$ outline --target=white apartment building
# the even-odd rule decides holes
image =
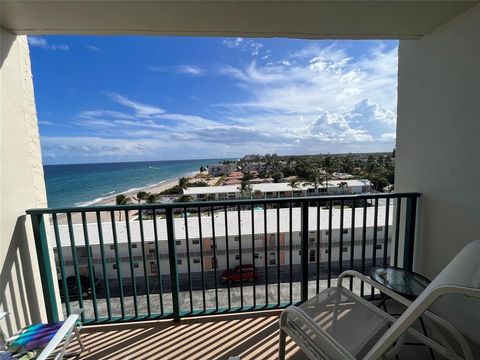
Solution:
[[[216,163],[218,164],[211,164],[207,166],[208,170],[208,173],[213,176],[218,176],[227,175],[231,173],[232,172],[236,171],[237,167],[236,163],[229,163],[225,164],[221,163]]]
[[[258,191],[262,192],[264,198],[272,198],[298,196],[311,196],[315,195],[315,189],[313,185],[305,183],[299,184],[299,187],[294,189],[287,183],[263,183],[261,184],[251,184],[253,192]],[[327,193],[331,195],[344,194],[358,194],[371,192],[371,184],[369,180],[363,179],[358,180],[328,180],[328,186],[322,184],[318,190],[319,194]],[[190,187],[183,190],[184,195],[189,195],[195,200],[202,200],[208,194],[213,194],[217,200],[229,200],[243,198],[238,185],[227,185],[223,186],[199,187]]]
[[[187,218],[188,241],[186,235],[184,218],[175,218],[175,232],[178,272],[187,273],[189,261],[191,272],[200,272],[202,263],[204,271],[213,271],[216,265],[218,272],[227,269],[227,259],[226,222],[228,231],[228,264],[230,268],[240,264],[240,255],[244,264],[254,264],[258,267],[284,265],[290,265],[290,244],[292,244],[292,264],[301,264],[301,208],[292,208],[292,229],[289,228],[289,209],[279,209],[277,229],[277,213],[275,209],[267,210],[267,228],[265,232],[264,210],[252,210],[240,211],[240,225],[237,211],[232,211],[215,213],[213,217],[204,213],[200,222],[197,213]],[[157,236],[155,238],[153,220],[143,220],[143,243],[139,221],[130,221],[130,242],[127,235],[127,227],[125,222],[116,222],[117,249],[121,276],[126,278],[131,277],[130,253],[133,259],[135,277],[145,276],[143,265],[144,257],[146,262],[147,276],[157,275],[157,249],[161,274],[168,274],[170,270],[167,236],[166,219],[157,219]],[[317,208],[309,207],[309,262],[315,263],[318,256],[320,262],[328,262],[329,216],[329,209],[320,209],[319,225],[320,251],[317,255]],[[352,208],[344,208],[343,231],[340,235],[341,213],[340,209],[332,209],[331,235],[332,247],[331,261],[338,261],[340,253],[340,238],[343,237],[342,255],[344,260],[350,259],[352,248]],[[117,268],[112,223],[101,223],[103,239],[103,248],[108,278],[117,278]],[[386,207],[379,206],[377,217],[377,246],[375,253],[378,258],[383,255],[385,241],[389,247],[392,232],[393,207],[390,207],[388,222],[388,237],[385,239]],[[87,228],[94,273],[97,279],[102,279],[101,248],[97,223],[89,223]],[[73,230],[78,264],[81,274],[88,275],[87,251],[82,224],[73,224]],[[68,225],[60,225],[59,232],[65,266],[66,276],[74,275],[74,269]],[[363,235],[363,208],[356,208],[355,213],[354,240],[353,250],[354,259],[361,259]],[[366,209],[366,259],[373,258],[374,220],[375,215],[373,206]],[[56,245],[52,243],[55,253],[58,272],[59,257]],[[265,260],[265,243],[267,258]]]

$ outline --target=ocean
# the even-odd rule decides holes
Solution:
[[[207,160],[189,160],[134,162],[102,163],[92,164],[50,165],[44,165],[44,172],[46,185],[48,205],[50,207],[83,206],[92,205],[108,197],[125,192],[134,190],[148,186],[160,184],[166,181],[190,174],[199,170],[200,166],[206,166],[226,159],[209,159]]]

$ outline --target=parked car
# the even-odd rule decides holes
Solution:
[[[248,282],[253,280],[259,277],[258,271],[254,265],[250,264],[245,264],[241,266],[237,266],[233,269],[225,270],[223,273],[222,280],[227,283],[229,279],[232,282],[239,282],[243,280],[243,282]]]
[[[70,276],[66,278],[66,282],[69,299],[79,299],[79,291],[77,285],[77,280],[75,276]],[[93,291],[91,282],[89,277],[81,275],[79,277],[82,293],[82,298],[89,298]],[[63,290],[63,285],[62,280],[59,280],[59,285],[60,295],[62,299],[65,297]],[[94,282],[95,289],[99,289],[102,283],[95,277]]]

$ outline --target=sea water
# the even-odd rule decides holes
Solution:
[[[160,184],[168,180],[176,179],[182,176],[189,175],[194,172],[198,172],[200,167],[221,161],[226,159],[210,159],[208,160],[186,160],[164,161],[132,162],[58,165],[44,165],[44,171],[48,203],[48,207],[83,206],[93,205],[108,197],[128,191],[133,191],[141,188]]]

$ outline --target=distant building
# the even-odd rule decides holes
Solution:
[[[218,176],[227,175],[231,173],[236,171],[237,167],[236,163],[229,163],[225,164],[221,163],[216,163],[218,164],[211,164],[207,166],[208,170],[208,173],[213,176]]]
[[[333,178],[338,179],[350,179],[354,176],[353,175],[346,173],[339,172],[335,172],[331,174]]]
[[[174,218],[177,265],[179,273],[187,273],[189,266],[192,272],[223,270],[227,268],[227,259],[230,268],[239,265],[241,256],[243,264],[252,263],[259,267],[294,264],[301,264],[301,209],[297,207],[292,209],[292,229],[289,228],[289,209],[267,210],[265,215],[262,209],[251,211],[232,211],[216,213],[212,216],[191,216],[186,219]],[[68,225],[59,225],[59,237],[66,277],[75,275],[73,255],[77,261],[80,274],[88,275],[88,257],[90,253],[93,270],[97,279],[116,279],[119,271],[121,278],[131,278],[132,271],[139,278],[158,275],[158,269],[162,275],[170,272],[166,219],[156,219],[156,231],[152,220],[144,220],[141,228],[139,221],[129,221],[130,238],[125,221],[116,221],[115,238],[111,222],[101,223],[102,235],[101,243],[96,222],[86,224],[90,249],[86,249],[83,224],[72,224],[72,231],[76,246],[72,253]],[[363,208],[355,209],[355,227],[354,238],[352,242],[352,208],[345,208],[343,216],[343,230],[341,231],[341,213],[339,209],[332,209],[331,225],[329,222],[329,211],[320,209],[319,229],[316,222],[309,222],[308,246],[309,250],[308,258],[311,263],[328,261],[329,256],[333,259],[338,259],[341,251],[344,259],[349,259],[352,254],[354,259],[361,259],[363,239],[363,218],[365,214],[365,252],[369,256],[374,253],[378,256],[383,255],[383,247],[391,242],[392,225],[388,225],[388,238],[385,237],[385,224],[392,224],[394,206],[390,206],[387,219],[386,207],[378,206],[377,228],[375,228],[375,208],[367,208],[366,214]],[[60,279],[60,259],[57,244],[53,244],[58,275]],[[317,207],[309,207],[309,218],[317,219]],[[102,252],[105,260],[105,277],[102,268]],[[376,249],[373,249],[373,238],[378,238]],[[329,240],[331,238],[331,255],[328,254]],[[228,249],[227,247],[226,228],[228,228]],[[345,241],[340,249],[341,238]],[[188,240],[186,236],[186,225],[188,230]],[[130,253],[133,259],[130,264]],[[318,248],[316,240],[320,240]]]
[[[312,196],[316,195],[314,186],[310,184],[304,183],[299,184],[299,188],[292,189],[289,183],[255,183],[251,181],[252,192],[257,191],[263,192],[263,198],[272,198],[298,196]],[[325,194],[333,195],[342,194],[358,194],[370,192],[371,188],[370,180],[360,179],[358,180],[332,180],[328,181],[328,187],[324,184],[320,185],[318,189],[318,195]],[[238,184],[234,184],[230,183],[229,185],[204,187],[189,187],[183,191],[184,195],[189,195],[195,200],[203,199],[208,194],[213,194],[217,200],[238,199],[242,197]]]

